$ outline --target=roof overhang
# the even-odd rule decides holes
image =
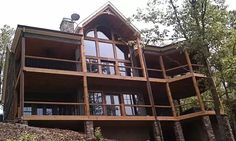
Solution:
[[[114,24],[114,27],[112,28],[120,28],[118,29],[119,31],[123,29],[126,30],[128,30],[129,36],[132,36],[133,39],[139,37],[140,37],[140,31],[130,22],[127,19],[112,3],[108,2],[84,20],[79,24],[81,24],[83,28],[89,27],[89,25],[93,24],[93,23],[98,21],[98,19],[102,18],[107,19],[112,23],[110,24]]]
[[[15,30],[15,35],[12,44],[11,51],[14,52],[15,52],[16,49],[20,39],[20,37],[38,38],[40,39],[56,41],[61,42],[72,43],[77,44],[81,44],[81,39],[83,35],[82,34],[72,33],[65,32],[54,30],[47,29],[34,27],[21,25],[18,25],[16,31]]]

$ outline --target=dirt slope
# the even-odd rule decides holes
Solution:
[[[31,127],[26,125],[20,124],[16,124],[4,123],[0,122],[0,141],[44,141],[85,141],[89,140],[85,138],[85,135],[74,131],[57,129],[43,128]]]

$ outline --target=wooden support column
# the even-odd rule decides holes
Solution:
[[[169,84],[169,82],[166,82],[166,88],[168,99],[172,109],[173,115],[173,116],[177,116],[175,107],[172,96]],[[163,60],[163,58],[161,55],[159,58],[160,64],[164,79],[167,79],[166,72]]]
[[[205,109],[204,104],[202,100],[201,95],[197,82],[196,78],[193,73],[194,73],[193,70],[190,58],[189,59],[189,55],[186,49],[185,51],[184,51],[187,63],[191,74],[192,74],[192,78],[193,84],[196,94],[198,101],[200,105],[201,110],[204,111],[205,111]]]
[[[152,90],[151,83],[149,79],[148,72],[146,68],[147,68],[146,64],[145,57],[141,57],[143,58],[144,68],[146,75],[146,83],[148,95],[152,109],[152,113],[155,118],[155,120],[153,124],[153,128],[154,138],[155,141],[164,141],[163,134],[162,135],[162,130],[160,122],[157,118],[157,114],[156,112],[154,100]],[[144,56],[142,50],[141,52],[142,54],[140,55]]]
[[[144,57],[146,56],[143,55],[140,43],[140,39],[138,38],[135,40],[137,41],[138,53],[141,67],[142,68],[143,76],[144,77],[146,78],[147,76],[146,72],[147,73],[146,69],[147,69],[145,66],[144,61]]]
[[[21,118],[23,116],[24,104],[24,74],[23,69],[25,66],[25,37],[22,37],[21,44],[21,68],[20,83],[20,99],[19,102],[20,100],[19,116],[17,117]]]
[[[84,35],[81,39],[81,60],[82,64],[83,80],[83,91],[85,107],[84,106],[85,114],[86,115],[90,115],[89,104],[89,99],[87,79],[87,73],[86,75],[87,71],[86,57],[85,53],[84,40]],[[82,28],[82,32],[83,34],[83,30]]]
[[[122,116],[126,116],[125,106],[124,102],[124,98],[122,94],[120,98],[121,98],[121,107],[120,105],[121,109],[121,114]]]

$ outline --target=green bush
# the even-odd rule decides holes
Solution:
[[[95,138],[96,141],[104,141],[104,139],[102,134],[101,129],[100,127],[96,127],[95,130],[94,134]]]

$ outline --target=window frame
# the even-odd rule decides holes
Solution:
[[[119,63],[132,64],[128,67],[132,67],[133,65],[131,55],[131,47],[128,46],[124,43],[120,41],[115,40],[114,34],[115,36],[115,34],[119,35],[116,33],[111,29],[110,28],[111,40],[104,39],[98,38],[97,32],[97,28],[101,25],[99,25],[94,28],[88,29],[85,35],[84,40],[94,41],[95,42],[96,52],[96,56],[90,56],[86,55],[86,59],[97,59],[98,61],[98,72],[99,74],[103,74],[102,69],[101,62],[104,61],[109,61],[114,62],[115,73],[114,75],[124,76],[122,75],[121,75],[120,70]],[[99,43],[108,43],[112,45],[112,49],[114,57],[115,58],[103,57],[101,56],[100,47],[99,48]],[[118,57],[117,51],[116,47],[119,47],[116,45],[120,45],[124,47],[127,47],[128,53],[128,58],[120,59]],[[95,37],[90,37],[86,36],[87,33],[93,31],[94,31]],[[126,76],[128,76],[129,75],[124,75]],[[114,74],[110,74],[112,75]]]

